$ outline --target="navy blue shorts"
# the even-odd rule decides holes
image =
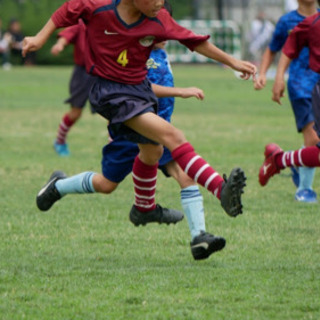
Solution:
[[[314,120],[313,110],[312,105],[312,99],[310,98],[305,98],[303,99],[296,99],[291,101],[291,105],[293,110],[296,122],[296,125],[298,132],[301,132],[304,127],[311,122],[315,121]]]
[[[314,128],[318,136],[320,137],[320,82],[317,82],[312,92],[312,104],[313,112],[315,120],[314,119],[315,123]]]
[[[134,117],[147,112],[157,113],[157,99],[152,90],[150,82],[146,79],[140,84],[136,85],[129,85],[108,80],[98,77],[91,89],[89,96],[90,101],[96,112],[108,120],[109,120],[109,130],[111,133],[112,137],[120,136],[127,140],[138,143],[155,143],[155,142],[139,134],[125,125],[124,122]]]
[[[129,174],[131,173],[135,157],[138,155],[139,151],[137,144],[123,139],[120,137],[116,137],[114,140],[105,146],[102,151],[102,159],[101,163],[103,176],[113,182],[119,183]],[[165,176],[170,177],[165,168],[165,164],[173,160],[170,151],[164,147],[164,153],[162,157],[159,162],[159,169],[161,169]]]
[[[75,65],[69,85],[70,97],[64,102],[71,104],[71,106],[82,109],[85,105],[89,97],[89,93],[92,86],[96,78],[88,74],[83,66]]]

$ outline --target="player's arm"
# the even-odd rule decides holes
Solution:
[[[65,48],[69,43],[67,39],[63,37],[59,37],[56,43],[52,46],[51,50],[51,54],[55,56],[56,56],[65,49]]]
[[[46,42],[50,36],[56,29],[56,27],[51,18],[50,18],[43,28],[38,32],[36,36],[30,37],[25,37],[23,41],[22,52],[22,56],[25,57],[28,52],[35,51],[39,50]]]
[[[253,76],[254,79],[257,71],[256,66],[249,62],[237,59],[223,51],[218,48],[214,45],[208,41],[204,41],[193,50],[211,59],[215,60],[228,66],[237,71],[242,72],[241,78],[246,80]]]
[[[255,81],[254,82],[254,89],[259,90],[263,89],[265,86],[267,81],[266,78],[266,74],[270,66],[273,62],[275,58],[276,52],[273,52],[269,49],[271,48],[267,48],[264,53],[262,57],[261,64],[260,63],[259,73]]]
[[[272,91],[273,94],[271,99],[281,105],[281,103],[280,99],[284,96],[285,86],[285,80],[284,78],[285,72],[289,66],[292,60],[288,57],[282,52],[280,58],[277,69],[277,71]]]
[[[315,15],[306,19],[297,25],[292,31],[288,37],[282,49],[281,55],[277,69],[277,72],[272,92],[273,92],[272,100],[281,105],[280,99],[284,96],[285,86],[285,82],[284,78],[285,72],[289,66],[292,60],[297,58],[304,47],[308,46],[309,40],[309,32],[310,28],[315,18],[319,15]]]
[[[159,98],[168,97],[174,97],[189,98],[194,97],[200,100],[204,100],[204,95],[203,90],[200,89],[195,87],[184,88],[174,87],[169,87],[163,86],[156,84],[152,83],[152,89],[157,97]]]

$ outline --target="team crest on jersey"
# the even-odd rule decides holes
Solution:
[[[155,38],[154,36],[147,36],[139,40],[139,43],[144,47],[148,47],[152,45]]]
[[[148,70],[151,69],[156,69],[161,65],[154,60],[155,59],[150,58],[149,60],[148,58],[146,65]]]

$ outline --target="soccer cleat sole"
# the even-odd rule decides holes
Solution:
[[[241,168],[236,168],[232,170],[228,179],[224,175],[224,179],[227,180],[225,187],[229,189],[228,192],[229,194],[227,203],[224,203],[222,195],[221,198],[221,203],[227,214],[232,217],[236,217],[238,215],[243,213],[242,208],[243,210],[242,200],[241,202],[241,197],[244,192],[244,188],[246,185],[245,181],[247,179],[244,172]]]

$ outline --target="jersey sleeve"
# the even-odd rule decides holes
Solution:
[[[163,40],[176,40],[178,41],[192,51],[199,45],[209,39],[211,37],[208,35],[199,35],[181,26],[163,9],[162,16],[162,23],[164,27],[165,31],[165,36]]]
[[[76,41],[78,35],[80,31],[80,25],[78,24],[66,28],[60,32],[58,33],[58,37],[62,37],[66,39],[69,44],[74,44]]]
[[[301,51],[304,47],[308,46],[309,40],[309,32],[311,24],[313,20],[314,19],[311,19],[307,18],[300,23],[293,29],[288,38],[284,46],[282,51],[285,55],[291,59],[294,59],[298,57]]]
[[[81,18],[85,21],[90,19],[94,12],[94,10],[103,2],[100,0],[96,1],[92,0],[68,0],[59,8],[52,14],[51,18],[53,22],[57,28],[66,27],[77,24],[79,19]],[[104,5],[107,1],[109,4],[110,0],[104,1]]]
[[[281,50],[283,46],[287,39],[288,35],[288,28],[286,24],[284,17],[280,18],[276,25],[271,41],[269,45],[269,49],[273,52],[277,52]]]

